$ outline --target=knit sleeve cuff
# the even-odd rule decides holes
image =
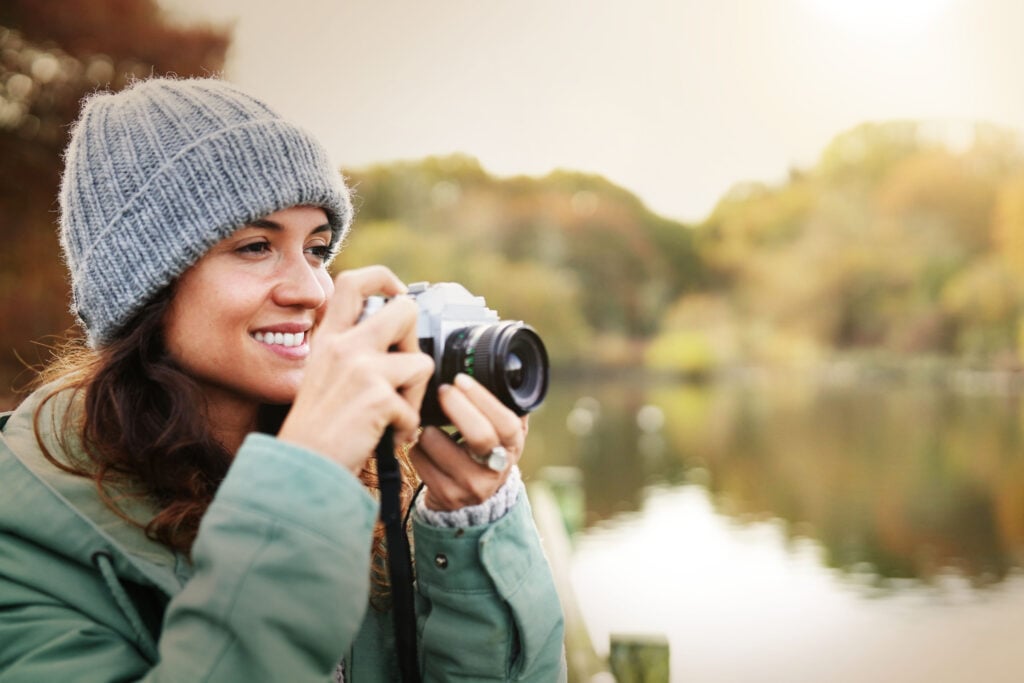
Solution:
[[[418,516],[430,526],[446,528],[459,528],[485,525],[501,519],[516,503],[524,487],[518,466],[514,465],[503,485],[487,500],[477,505],[469,506],[452,511],[442,511],[432,510],[426,507],[425,494],[421,493],[416,500],[416,511]]]

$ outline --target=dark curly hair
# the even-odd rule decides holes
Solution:
[[[201,521],[229,467],[234,455],[214,438],[207,417],[202,391],[197,382],[174,362],[166,350],[163,339],[163,320],[174,292],[170,286],[154,297],[133,319],[114,341],[98,349],[89,348],[81,337],[68,339],[56,352],[53,361],[40,372],[35,383],[49,388],[34,417],[35,436],[45,456],[54,466],[73,474],[92,479],[104,504],[121,518],[144,529],[148,537],[174,550],[189,555]],[[57,440],[64,457],[51,453],[44,442],[41,415],[48,402],[69,391],[82,410],[64,410],[62,424],[57,425]],[[383,526],[378,522],[373,535],[372,601],[377,608],[385,607],[388,595]],[[397,452],[402,471],[402,507],[407,512],[418,481],[405,448]],[[117,500],[123,497],[146,498],[159,510],[151,520],[137,520],[126,514]],[[262,406],[257,430],[274,435],[279,429],[290,406]],[[374,493],[378,487],[373,457],[361,473],[362,482]],[[83,457],[78,461],[69,460],[71,435],[81,440]]]

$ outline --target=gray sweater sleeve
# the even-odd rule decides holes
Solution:
[[[506,481],[489,499],[477,505],[469,506],[453,511],[437,511],[426,508],[425,495],[421,494],[416,500],[417,513],[424,522],[434,527],[453,528],[484,525],[501,519],[515,505],[524,487],[518,466],[514,464]]]

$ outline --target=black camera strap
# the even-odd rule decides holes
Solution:
[[[410,549],[402,518],[400,497],[401,473],[394,451],[394,434],[392,426],[388,426],[376,448],[376,459],[381,501],[380,518],[385,527],[389,578],[392,606],[392,614],[399,666],[403,683],[416,683],[420,682],[417,648],[417,630],[414,599],[414,587]]]

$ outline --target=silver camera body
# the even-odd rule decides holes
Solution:
[[[517,414],[523,415],[537,408],[545,397],[549,381],[549,362],[544,344],[535,330],[521,321],[502,321],[496,311],[487,307],[484,298],[473,294],[460,284],[451,282],[434,283],[418,282],[409,285],[408,296],[414,299],[418,307],[417,332],[420,348],[435,360],[435,371],[421,409],[422,424],[444,425],[449,422],[438,405],[436,388],[442,384],[452,382],[457,373],[470,374]],[[361,319],[370,316],[387,303],[388,298],[376,296],[367,299]]]

